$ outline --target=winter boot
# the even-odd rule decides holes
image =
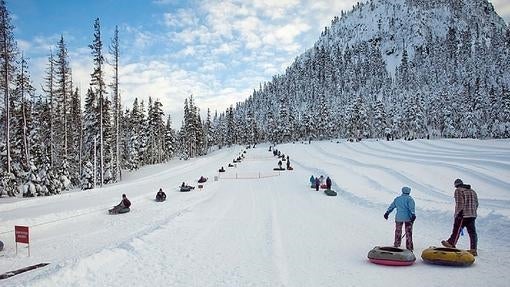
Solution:
[[[477,250],[475,249],[471,249],[467,251],[473,255],[473,256],[477,256]]]
[[[445,240],[444,240],[442,242],[441,240],[441,244],[445,247],[450,248],[454,248],[456,247],[449,242]]]

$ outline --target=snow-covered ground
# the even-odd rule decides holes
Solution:
[[[246,150],[245,159],[234,168],[227,168],[227,164],[244,151],[243,146],[223,149],[201,158],[147,167],[126,176],[121,183],[85,192],[71,192],[57,196],[24,200],[0,199],[0,239],[6,246],[0,258],[0,273],[42,262],[50,262],[48,266],[0,281],[0,286],[400,286],[508,286],[510,263],[510,140],[420,140],[409,142],[368,141],[357,143],[341,141],[286,144],[276,147],[289,157],[294,171],[274,172],[277,161],[268,150],[268,144]],[[447,238],[451,230],[453,207],[453,180],[460,177],[477,191],[480,201],[478,222],[479,254],[474,265],[466,269],[424,264],[420,257],[421,251]],[[376,245],[392,245],[394,223],[383,219],[383,212],[404,185],[410,186],[417,206],[417,218],[414,228],[416,263],[409,267],[385,267],[369,263],[366,258],[368,251]],[[329,175],[339,196],[330,197],[309,188],[309,175]],[[15,254],[13,225],[27,225],[31,227],[31,256],[27,257],[25,247],[19,246],[19,255]],[[107,209],[120,201],[122,192],[133,202],[131,212],[123,215],[108,215]],[[178,187],[183,180],[194,185],[201,174],[209,178],[203,189],[185,193],[178,192]],[[167,193],[167,202],[157,203],[153,198],[160,187]],[[466,234],[458,243],[458,248],[469,248],[469,238]],[[222,165],[228,171],[220,175],[216,172]]]

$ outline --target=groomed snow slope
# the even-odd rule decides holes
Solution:
[[[41,262],[51,262],[49,266],[0,281],[0,286],[396,286],[507,286],[510,265],[510,140],[495,141],[464,140],[371,141],[353,143],[342,141],[277,145],[277,149],[290,156],[294,171],[274,172],[277,161],[268,150],[268,144],[246,150],[245,159],[234,168],[227,168],[227,164],[242,152],[242,147],[223,149],[201,158],[149,167],[125,176],[124,182],[87,192],[72,192],[53,197],[24,200],[0,199],[0,239],[6,246],[0,261],[0,273]],[[478,192],[480,203],[477,225],[479,236],[479,254],[474,265],[467,268],[456,268],[424,264],[420,257],[421,251],[447,238],[451,230],[453,207],[453,182],[454,178],[461,178]],[[365,256],[374,245],[392,245],[394,222],[382,218],[383,213],[404,184],[410,186],[417,206],[417,218],[414,228],[414,239],[417,262],[411,267],[385,267],[369,263]],[[31,257],[26,257],[26,248],[20,248],[16,257],[12,230],[14,225],[31,225]],[[339,196],[331,198],[309,188],[308,178],[312,175],[329,175]],[[133,204],[131,212],[123,215],[107,215],[107,208],[119,202],[121,193],[126,193]],[[183,180],[194,185],[201,174],[210,178],[203,189],[185,193],[178,192],[178,186]],[[168,193],[166,202],[156,203],[153,196],[161,186]],[[458,248],[469,248],[469,239],[467,235],[459,240]],[[228,171],[219,175],[216,171],[222,166]]]

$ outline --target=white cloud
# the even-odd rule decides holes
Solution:
[[[197,23],[197,19],[194,14],[192,10],[186,9],[180,9],[175,13],[165,13],[163,14],[164,20],[165,25],[169,27],[184,27],[194,25]]]
[[[285,25],[274,30],[267,34],[263,39],[264,43],[272,45],[290,45],[294,44],[295,37],[299,35],[304,32],[308,31],[311,27],[306,23],[297,19],[290,23]]]

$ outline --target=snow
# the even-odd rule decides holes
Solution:
[[[277,149],[289,156],[295,171],[273,172],[278,161],[268,150],[268,144],[246,150],[246,159],[231,169],[226,166],[245,149],[239,146],[219,150],[200,158],[145,167],[136,172],[125,174],[122,182],[83,192],[70,192],[56,196],[28,199],[0,198],[0,239],[6,246],[0,261],[0,273],[42,262],[51,262],[48,266],[0,281],[3,286],[392,286],[398,283],[415,286],[507,286],[507,275],[510,265],[510,197],[510,140],[463,140],[376,141],[348,142],[344,140],[277,145]],[[460,177],[477,191],[480,203],[477,225],[479,237],[479,255],[472,267],[456,268],[424,264],[420,257],[421,251],[447,238],[451,230],[453,206],[453,180]],[[366,258],[368,251],[375,246],[392,245],[394,223],[383,219],[383,212],[404,185],[410,186],[417,206],[417,218],[414,228],[414,242],[417,261],[412,267],[385,267],[369,263]],[[309,188],[308,178],[321,174],[332,178],[338,197],[330,197]],[[21,245],[15,255],[13,225],[29,225],[31,232],[31,257],[27,256],[25,247]],[[133,203],[130,214],[108,215],[106,210],[119,202],[124,192]],[[196,186],[201,175],[209,178],[203,189],[185,193],[177,192],[182,181]],[[167,194],[167,201],[156,203],[153,198],[161,186]],[[458,248],[469,248],[469,239],[466,234],[459,241]],[[226,173],[216,173],[221,166],[225,166]]]

